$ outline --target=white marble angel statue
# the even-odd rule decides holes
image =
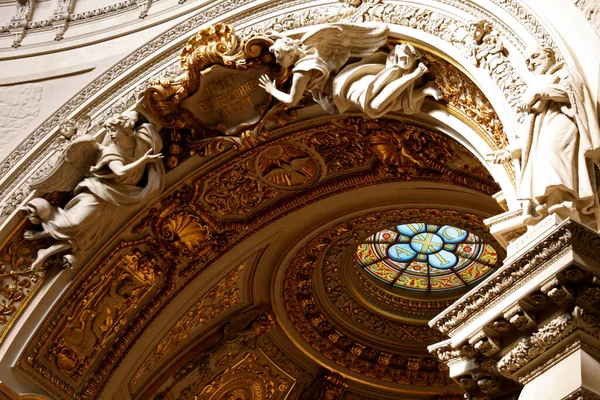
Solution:
[[[87,135],[75,139],[64,152],[59,162],[47,176],[31,184],[31,188],[44,193],[58,191],[73,191],[74,196],[64,208],[52,206],[48,201],[42,198],[33,199],[24,206],[27,216],[32,223],[42,225],[42,231],[27,231],[24,236],[30,240],[50,238],[58,241],[49,247],[38,251],[37,258],[32,265],[33,269],[40,268],[48,257],[60,253],[69,253],[64,257],[67,264],[73,265],[77,260],[77,256],[98,242],[106,231],[107,227],[124,212],[130,212],[139,209],[150,202],[162,190],[164,173],[161,150],[163,141],[153,125],[146,123],[134,128],[138,115],[137,111],[127,113],[113,116],[105,122],[107,133],[101,143],[91,136]]]
[[[346,24],[340,23],[314,29],[308,32],[298,41],[285,36],[278,38],[270,49],[274,54],[278,63],[285,68],[294,66],[290,93],[285,93],[277,89],[274,83],[267,75],[262,76],[260,86],[281,102],[294,105],[300,101],[305,91],[310,91],[315,101],[328,113],[338,114],[355,109],[363,112],[372,118],[377,118],[391,112],[417,113],[420,109],[427,95],[439,100],[443,95],[432,83],[422,85],[422,77],[427,71],[426,65],[417,61],[421,56],[412,46],[405,44],[398,45],[388,54],[378,49],[387,43],[388,29],[385,24],[368,23],[358,24]],[[360,59],[360,61],[345,65],[350,59]]]
[[[594,100],[579,73],[556,61],[553,49],[545,47],[530,49],[527,59],[527,68],[535,74],[527,83],[528,88],[522,96],[519,109],[530,114],[531,119],[518,143],[505,149],[499,150],[489,155],[489,161],[500,163],[512,159],[521,160],[521,177],[516,197],[521,201],[525,223],[532,225],[547,215],[555,213],[564,218],[572,218],[598,230],[600,218],[598,195],[597,165],[600,160],[600,129]]]

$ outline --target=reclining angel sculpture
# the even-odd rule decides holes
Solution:
[[[327,113],[339,114],[356,108],[372,118],[378,118],[390,112],[402,112],[408,114],[419,112],[427,96],[440,100],[443,94],[430,82],[423,84],[423,75],[427,72],[427,68],[423,63],[418,61],[421,55],[414,47],[408,44],[398,44],[388,53],[378,50],[387,43],[388,29],[385,24],[344,24],[340,23],[314,29],[308,32],[298,41],[281,35],[270,48],[278,63],[285,68],[294,65],[291,89],[289,94],[277,89],[274,82],[264,74],[260,79],[260,86],[280,101],[295,106],[301,99],[305,91],[311,91],[314,99]],[[361,60],[344,66],[352,58]]]
[[[42,231],[25,231],[25,238],[31,240],[50,238],[58,241],[49,247],[38,251],[36,260],[32,263],[32,269],[41,268],[47,258],[55,254],[69,252],[64,257],[66,264],[73,266],[77,261],[77,256],[100,240],[108,227],[121,213],[134,211],[149,203],[162,190],[164,173],[161,150],[162,141],[154,126],[148,123],[135,127],[139,114],[135,111],[110,117],[105,123],[107,134],[101,142],[88,135],[77,138],[65,150],[59,162],[48,175],[29,186],[33,189],[45,193],[57,191],[73,191],[74,196],[64,208],[54,206],[42,198],[35,198],[23,206],[30,221],[42,226]]]

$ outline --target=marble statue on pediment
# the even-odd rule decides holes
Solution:
[[[261,87],[280,101],[295,106],[302,98],[306,91],[310,91],[315,101],[327,112],[333,114],[340,114],[347,111],[361,111],[373,118],[378,118],[391,112],[397,112],[409,114],[419,112],[427,96],[439,100],[443,95],[431,82],[427,83],[423,82],[423,77],[428,68],[419,60],[421,54],[410,44],[397,44],[389,53],[379,49],[387,43],[388,29],[384,23],[360,23],[354,24],[338,23],[312,29],[299,40],[284,36],[277,39],[270,49],[279,64],[285,68],[293,66],[292,82],[289,94],[279,90],[267,75],[261,77]],[[352,60],[359,61],[347,63]]]
[[[46,176],[31,184],[31,188],[43,193],[58,191],[73,192],[74,196],[64,208],[53,206],[43,198],[36,198],[28,202],[24,207],[30,222],[41,225],[42,231],[27,231],[24,236],[30,240],[49,238],[57,241],[49,247],[39,250],[31,269],[39,269],[48,257],[60,253],[67,253],[64,258],[67,264],[73,265],[81,253],[97,244],[109,225],[123,213],[137,210],[147,204],[162,191],[164,172],[161,152],[162,140],[154,126],[148,122],[135,127],[138,117],[137,111],[113,116],[104,123],[107,133],[102,141],[88,135],[75,138],[65,150],[59,162]]]
[[[525,223],[532,225],[547,215],[552,214],[582,222],[597,229],[599,216],[597,166],[600,159],[600,131],[595,102],[578,72],[556,61],[553,49],[545,47],[539,47],[529,51],[526,67],[535,74],[527,83],[527,89],[521,98],[519,108],[531,116],[517,145],[490,154],[490,161],[501,163],[513,158],[521,161],[521,175],[516,197],[522,202]]]

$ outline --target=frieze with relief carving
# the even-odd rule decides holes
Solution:
[[[12,326],[14,322],[46,279],[46,276],[57,263],[50,263],[43,269],[39,271],[32,270],[31,266],[37,257],[37,252],[40,248],[51,245],[51,239],[26,240],[24,236],[25,232],[32,229],[33,225],[23,220],[5,240],[0,247],[0,342]],[[53,204],[62,204],[65,199],[63,194],[55,193],[45,197]]]
[[[54,319],[48,321],[39,340],[31,343],[27,351],[30,356],[20,362],[22,368],[37,379],[41,377],[53,384],[47,388],[55,394],[62,392],[76,398],[92,395],[98,391],[119,354],[123,351],[168,293],[173,290],[172,268],[157,254],[151,251],[158,245],[153,239],[148,238],[133,242],[123,242],[114,249],[89,277],[82,282],[68,298]]]
[[[228,274],[214,286],[198,301],[193,305],[165,336],[153,350],[141,369],[137,371],[132,380],[132,386],[137,389],[143,381],[154,368],[190,337],[195,333],[224,313],[232,309],[241,302],[240,291],[240,275],[246,266],[242,265],[237,268]]]
[[[47,356],[48,360],[54,362],[60,371],[74,381],[79,381],[89,368],[91,360],[98,357],[98,352],[114,341],[124,326],[131,318],[133,312],[146,301],[152,293],[154,286],[158,286],[159,276],[162,272],[158,266],[158,261],[153,255],[143,254],[138,250],[134,250],[132,255],[127,254],[120,257],[114,267],[88,284],[89,289],[85,294],[82,299],[68,315],[65,323],[58,335],[54,340],[54,347],[50,349]]]
[[[160,385],[156,399],[170,399],[189,400],[201,398],[215,399],[228,398],[232,393],[245,399],[277,399],[288,396],[297,383],[296,375],[289,372],[302,374],[301,370],[282,355],[279,349],[273,349],[274,345],[268,336],[275,324],[274,316],[268,307],[264,306],[235,314],[218,330],[220,338],[176,371],[160,378],[156,385]],[[268,353],[276,358],[272,358],[263,351],[264,344]],[[305,383],[305,379],[300,381],[301,386]],[[144,396],[152,394],[147,391]]]
[[[508,145],[508,140],[502,124],[496,112],[487,98],[474,82],[455,66],[449,62],[428,52],[424,52],[424,56],[436,84],[443,94],[443,102],[451,112],[455,112],[465,120],[472,121],[486,142],[494,149],[499,149]]]
[[[201,213],[202,209],[209,210],[213,218],[250,216],[269,205],[288,197],[291,192],[304,190],[308,197],[313,190],[335,190],[345,186],[340,180],[346,175],[348,183],[358,184],[350,175],[371,174],[371,182],[383,182],[396,179],[444,182],[466,186],[490,194],[496,193],[499,189],[487,172],[467,150],[448,137],[425,128],[388,119],[368,120],[358,117],[341,117],[325,125],[309,128],[244,153],[242,161],[232,162],[207,175],[204,184],[195,183],[194,196],[190,206]],[[264,164],[264,154],[274,149],[269,164],[277,166],[266,172]],[[285,153],[281,151],[282,147],[296,150]],[[296,197],[289,200],[293,202],[301,200]],[[238,196],[229,196],[234,190]],[[314,183],[307,187],[306,180]]]
[[[5,242],[0,249],[0,341],[11,326],[13,321],[17,317],[44,280],[45,271],[34,271],[29,268],[37,256],[38,247],[45,245],[25,240],[22,236],[28,227],[25,220]]]
[[[290,377],[277,370],[276,366],[263,360],[258,356],[249,352],[236,364],[229,368],[203,388],[203,390],[192,398],[200,400],[225,400],[233,398],[243,400],[268,400],[285,399],[290,389],[294,382]],[[180,397],[181,400],[185,399],[185,397]]]

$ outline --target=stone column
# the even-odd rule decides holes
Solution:
[[[429,323],[451,338],[431,346],[429,350],[448,365],[451,377],[468,392],[471,399],[513,399],[526,400],[577,399],[600,399],[600,234],[571,220],[561,220],[553,214],[509,246],[507,259],[500,269]]]

